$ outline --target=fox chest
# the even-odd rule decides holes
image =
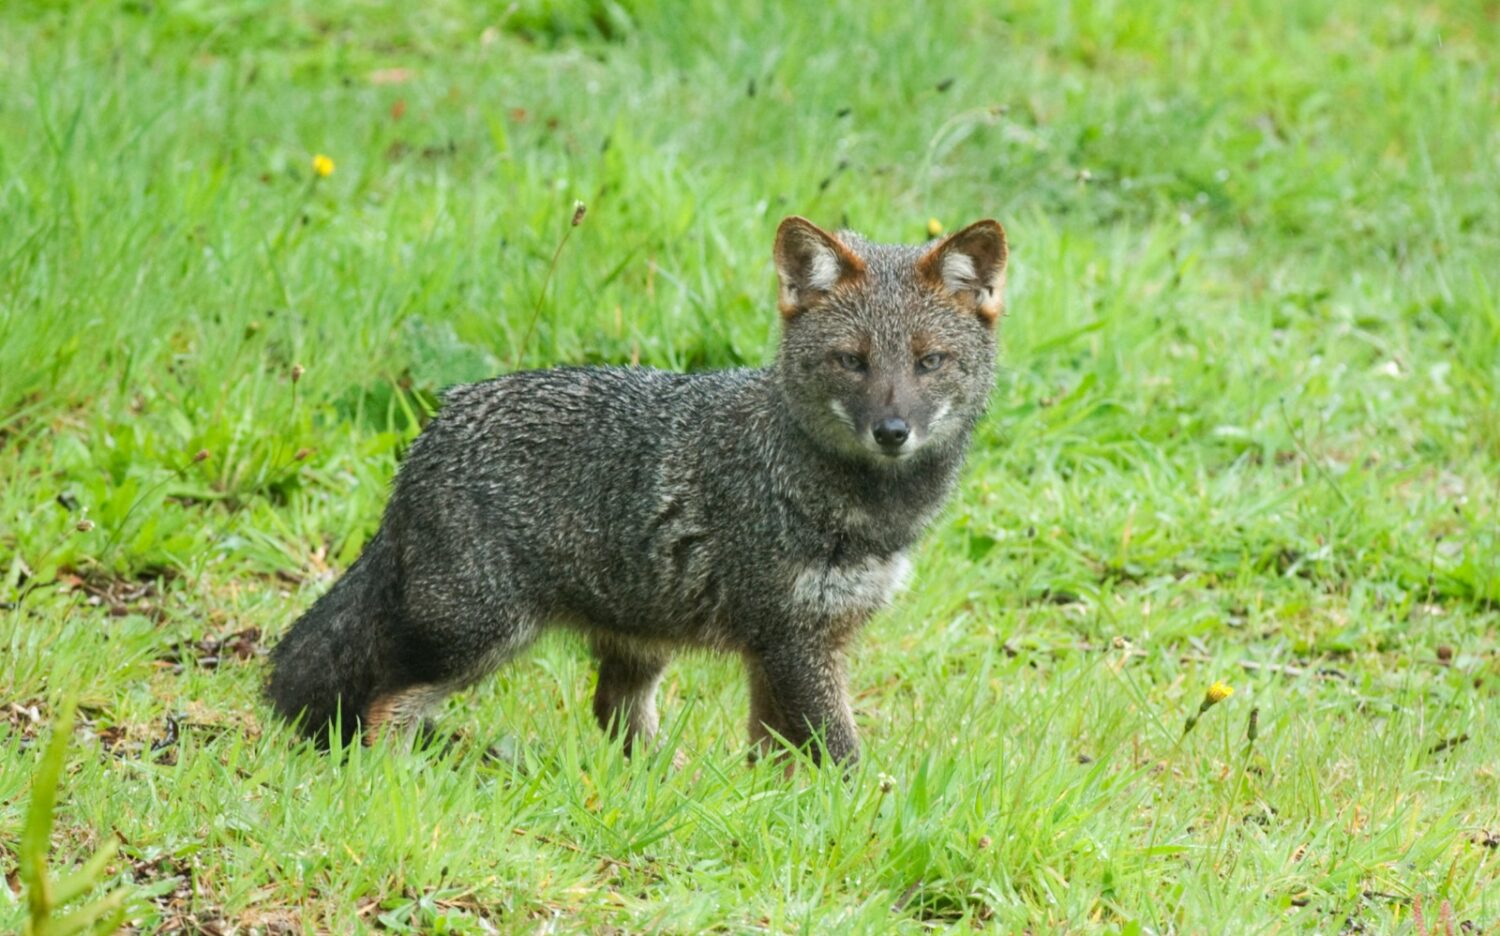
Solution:
[[[905,585],[911,570],[910,562],[903,551],[884,557],[870,556],[857,561],[839,564],[829,563],[809,565],[798,571],[793,584],[792,597],[795,604],[808,612],[834,617],[873,612],[888,604],[892,597]]]

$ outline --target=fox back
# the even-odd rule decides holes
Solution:
[[[932,246],[885,246],[789,217],[779,230],[774,248],[783,328],[776,362],[768,368],[685,375],[642,368],[564,368],[514,374],[452,390],[402,465],[380,529],[353,568],[301,618],[275,650],[268,694],[276,708],[320,739],[337,723],[345,737],[417,725],[434,702],[489,672],[529,644],[542,629],[559,624],[585,633],[600,664],[593,711],[631,750],[656,730],[655,689],[673,652],[691,646],[734,652],[744,659],[750,684],[752,751],[764,750],[776,737],[847,762],[858,752],[843,669],[845,644],[907,577],[906,551],[942,507],[991,389],[1007,246],[998,223],[982,221]]]

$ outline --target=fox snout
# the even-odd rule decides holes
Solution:
[[[903,386],[898,382],[894,387],[888,386],[878,393],[857,393],[828,401],[828,410],[832,413],[842,447],[858,451],[880,462],[900,461],[915,454],[944,431],[945,420],[953,407],[949,399],[928,400],[913,387]]]
[[[910,437],[910,427],[905,419],[898,417],[886,417],[876,422],[872,428],[872,436],[885,454],[898,454]]]
[[[865,400],[850,407],[856,414],[853,428],[860,447],[882,461],[903,459],[919,450],[928,440],[929,428],[924,421],[923,406],[920,401],[905,399],[883,399],[877,400]]]
[[[864,392],[853,408],[863,419],[862,446],[881,457],[899,459],[913,453],[927,441],[929,433],[924,395],[913,376],[905,373],[907,365],[899,354],[893,364],[873,354]]]

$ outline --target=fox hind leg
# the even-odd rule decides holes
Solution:
[[[415,739],[436,740],[441,737],[429,716],[447,695],[478,682],[531,644],[540,629],[539,618],[512,612],[481,627],[455,627],[451,621],[432,620],[412,628],[413,636],[400,645],[395,670],[360,715],[365,744],[370,744],[383,734],[398,734],[410,742]]]
[[[446,687],[428,684],[418,684],[386,692],[377,696],[367,707],[362,717],[363,741],[366,746],[374,744],[377,739],[386,735],[398,736],[409,744],[426,737],[435,737],[436,730],[429,714],[447,693]]]

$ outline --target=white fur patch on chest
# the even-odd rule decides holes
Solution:
[[[874,611],[884,606],[906,583],[911,573],[911,564],[904,552],[883,558],[869,557],[858,563],[837,566],[819,565],[806,567],[797,575],[793,587],[793,597],[796,602],[820,613],[830,615]]]

